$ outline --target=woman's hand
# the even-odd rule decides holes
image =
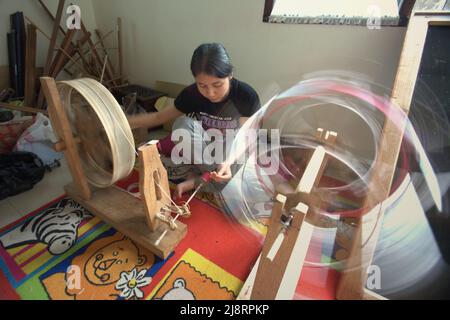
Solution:
[[[215,181],[220,183],[224,183],[230,180],[232,177],[231,169],[229,164],[227,163],[222,163],[224,164],[220,164],[217,169],[217,172],[215,171],[211,173],[211,178]]]

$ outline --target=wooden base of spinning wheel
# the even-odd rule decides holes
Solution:
[[[65,187],[65,190],[68,195],[87,209],[138,244],[148,249],[156,255],[164,259],[170,254],[187,233],[187,226],[177,220],[177,229],[171,231],[167,224],[159,223],[155,231],[151,231],[147,223],[147,213],[142,200],[136,198],[119,189],[112,187],[92,190],[92,197],[88,200],[83,199],[74,184],[72,183]],[[156,245],[155,244],[160,236],[168,229],[167,235]]]
[[[90,143],[85,136],[74,137],[66,112],[63,107],[55,80],[48,77],[42,77],[41,82],[48,106],[48,110],[53,128],[60,140],[54,147],[59,151],[63,151],[72,176],[73,182],[65,187],[67,194],[87,209],[138,244],[148,249],[156,255],[163,259],[167,258],[187,233],[187,226],[179,221],[173,222],[175,229],[171,229],[169,225],[158,219],[158,214],[171,202],[167,174],[161,163],[155,143],[151,142],[139,148],[140,166],[140,190],[142,199],[137,198],[125,191],[113,186],[98,188],[90,185],[83,167],[77,145],[84,145]],[[83,123],[84,127],[90,123]]]

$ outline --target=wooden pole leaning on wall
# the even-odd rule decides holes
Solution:
[[[56,50],[62,53],[67,59],[72,61],[72,66],[77,65],[79,69],[88,74],[81,64],[77,62],[78,60],[72,57],[74,53],[73,51],[76,47],[71,46],[69,52],[66,52],[61,46],[57,45],[56,44],[55,49]],[[50,41],[51,37],[47,35],[44,31],[33,23],[29,17],[25,16],[25,19],[31,24],[35,25],[37,30],[38,31],[46,38]],[[72,75],[72,74],[67,68],[63,69],[70,75]],[[80,41],[87,41],[87,39],[85,40],[84,36]],[[95,78],[92,74],[90,76]]]
[[[59,0],[58,4],[57,13],[54,22],[53,29],[48,49],[46,60],[44,67],[43,76],[45,77],[50,75],[50,70],[53,58],[53,54],[56,43],[58,33],[60,26],[60,22],[62,17],[65,1],[66,0]],[[44,104],[44,96],[41,88],[38,96],[37,105],[38,108],[43,108]]]
[[[78,57],[72,61],[73,62],[66,67],[70,69],[81,59],[81,53]],[[85,34],[84,35],[81,39],[83,45],[90,37],[90,33],[88,32],[89,33]],[[114,34],[114,30],[111,30],[100,39],[103,41],[109,36],[113,34]],[[89,48],[85,49],[87,50],[83,50],[82,54],[85,56],[89,53],[91,49]],[[98,47],[97,46],[100,42],[100,40],[95,43],[94,42],[94,47]]]
[[[261,254],[242,290],[239,299],[265,300],[289,300],[293,299],[305,260],[311,238],[316,217],[315,208],[319,207],[319,199],[313,192],[318,186],[328,161],[328,157],[323,146],[318,146],[309,156],[308,164],[303,175],[298,184],[294,193],[285,195],[279,194],[276,197],[268,230]],[[330,146],[334,144],[337,134],[331,131],[325,131],[319,127],[317,137],[322,143]]]
[[[118,50],[118,60],[119,68],[118,73],[119,71],[119,76],[121,76],[121,78],[119,82],[119,85],[124,83],[123,79],[123,57],[122,38],[122,20],[119,16],[117,19],[117,28]]]
[[[25,63],[25,93],[24,106],[29,107],[35,106],[36,102],[36,33],[37,29],[35,25],[31,24],[28,24],[27,27],[26,52]]]
[[[74,48],[72,44],[72,40],[77,32],[78,31],[74,29],[70,29],[66,34],[62,42],[61,46],[62,50],[58,50],[52,63],[50,67],[48,75],[52,77],[56,77],[63,67],[68,60],[66,56],[62,53],[65,52],[69,54],[69,56],[73,56],[74,52]]]
[[[49,113],[45,110],[40,109],[32,107],[26,107],[18,106],[6,103],[4,103],[0,102],[0,107],[3,108],[20,111],[26,113],[30,113],[34,114],[41,113],[47,116],[48,114]]]
[[[91,35],[89,32],[88,33],[83,35],[83,37],[82,37],[76,41],[76,50],[79,56],[79,59],[81,59],[81,64],[86,75],[94,75],[96,71],[91,69],[86,58],[86,54],[84,50],[83,49],[84,44],[87,42]],[[78,58],[77,60],[74,61],[78,61]],[[86,51],[89,52],[89,51],[90,50]]]
[[[53,22],[56,20],[55,18],[46,5],[44,4],[42,0],[38,0],[40,4],[44,10]],[[64,29],[59,24],[59,29],[64,36],[66,35],[66,33]]]
[[[87,43],[90,49],[96,65],[101,67],[103,64],[103,62],[99,55],[94,43],[93,42],[90,36],[87,39]],[[114,78],[114,75],[111,74],[109,69],[106,70],[106,75],[105,80],[109,80]],[[83,22],[81,22],[81,31],[85,34],[89,34]]]
[[[104,56],[108,56],[108,53],[104,44],[100,30],[96,29],[95,30],[95,31],[100,43],[100,45],[104,54]],[[112,64],[111,59],[107,59],[107,67],[109,70],[108,72],[115,78],[115,74],[114,69]],[[110,79],[110,82],[111,80],[113,86],[118,84],[115,79]]]

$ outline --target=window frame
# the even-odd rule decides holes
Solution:
[[[398,25],[381,25],[384,26],[389,26],[393,27],[398,26],[403,27],[407,26],[410,17],[414,7],[416,0],[402,0],[399,11],[399,21]],[[274,7],[276,0],[265,0],[263,15],[262,21],[266,23],[280,23],[278,22],[271,22],[270,17]],[[288,23],[291,24],[318,24],[316,23]],[[337,26],[342,24],[331,23],[333,24],[325,24],[328,25],[335,25]],[[352,25],[355,26],[362,26],[360,25]]]

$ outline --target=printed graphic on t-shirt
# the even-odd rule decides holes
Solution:
[[[202,112],[200,112],[199,114],[198,112],[197,120],[201,121],[202,123],[203,128],[206,130],[211,128],[215,128],[221,130],[232,129],[236,129],[238,126],[238,121],[236,118],[230,117],[222,117],[214,116],[210,114]]]

